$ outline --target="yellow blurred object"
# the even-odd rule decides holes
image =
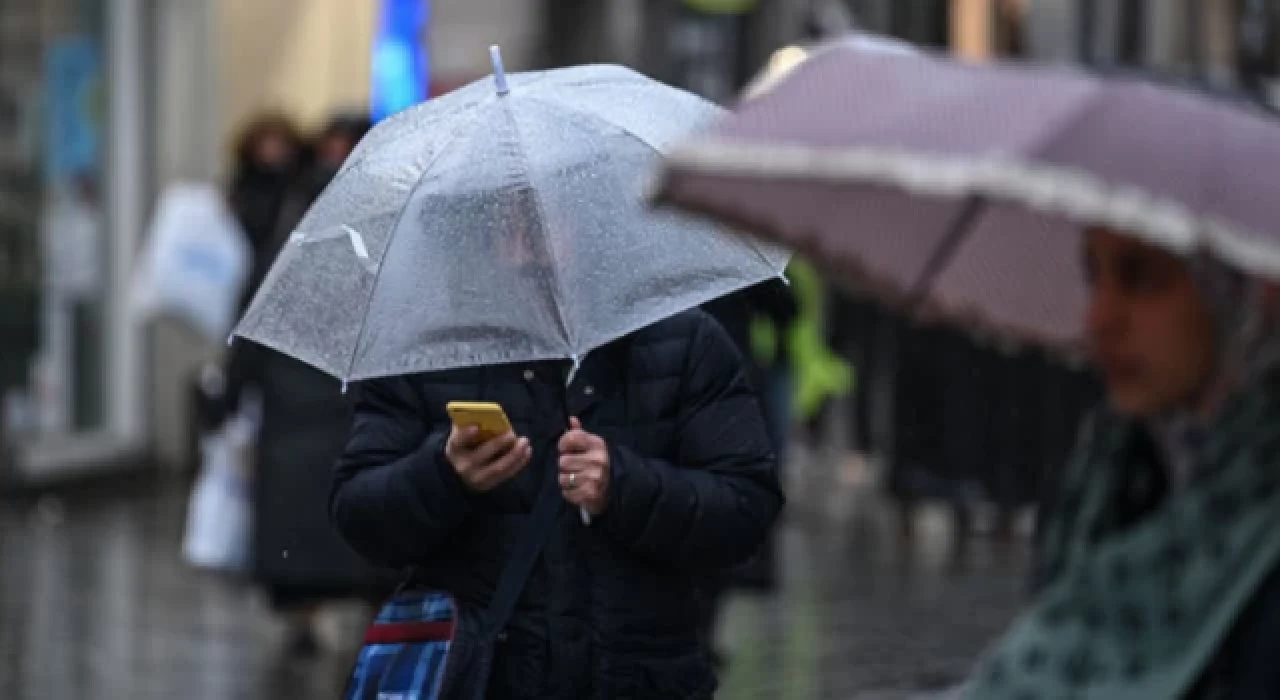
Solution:
[[[766,93],[795,68],[808,58],[810,51],[805,48],[793,45],[779,49],[773,53],[765,67],[744,91],[745,98],[752,99],[760,96]]]
[[[950,5],[950,45],[955,56],[961,60],[977,62],[987,61],[994,58],[996,50],[996,4],[994,0],[955,0]]]
[[[827,400],[847,395],[853,387],[855,377],[853,368],[827,346],[823,329],[826,291],[820,276],[806,261],[798,257],[792,259],[787,271],[791,291],[797,303],[797,316],[788,328],[778,328],[766,317],[754,318],[751,329],[752,355],[764,366],[776,366],[784,344],[787,351],[788,370],[793,378],[790,410],[802,420],[813,419]]]
[[[755,10],[760,0],[685,0],[685,6],[689,9],[705,14],[722,15],[737,15],[746,14]]]

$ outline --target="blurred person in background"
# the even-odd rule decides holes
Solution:
[[[1187,258],[1099,227],[1086,233],[1085,254],[1089,294],[1086,335],[1094,364],[1103,377],[1108,405],[1089,420],[1038,532],[1033,563],[1036,600],[974,678],[970,697],[1015,697],[1020,687],[1054,696],[1059,683],[1091,698],[1090,687],[1111,689],[1105,697],[1280,698],[1280,541],[1276,532],[1280,491],[1280,286],[1252,278],[1207,257]]]
[[[290,197],[304,162],[305,144],[300,131],[291,119],[280,113],[266,113],[253,119],[245,126],[236,142],[234,150],[235,161],[228,194],[231,208],[248,238],[252,255],[249,280],[242,298],[241,311],[247,306],[274,258],[273,249],[286,200]]]
[[[224,417],[240,409],[242,397],[255,396],[260,403],[261,420],[255,448],[254,512],[254,580],[267,590],[273,608],[288,625],[286,649],[302,657],[319,652],[318,616],[326,603],[354,598],[374,604],[391,591],[378,573],[366,565],[339,537],[328,519],[329,468],[341,454],[351,421],[350,406],[337,381],[303,363],[254,343],[243,342],[233,345],[228,364],[228,378]],[[338,115],[304,145],[284,119],[274,116],[254,123],[239,150],[242,159],[230,196],[256,252],[246,305],[306,211],[331,180],[372,123],[362,116]]]
[[[291,223],[288,231],[279,232],[271,257],[273,261],[278,248],[292,231],[292,225],[297,223],[332,180],[355,147],[372,126],[371,120],[365,115],[356,113],[341,113],[333,116],[320,131],[314,135],[307,151],[307,162],[291,184],[289,196],[286,201],[281,216],[282,221]]]
[[[283,209],[304,162],[306,147],[302,134],[292,119],[280,112],[265,112],[250,119],[240,130],[232,145],[232,169],[226,195],[229,206],[246,237],[250,253],[249,273],[239,301],[238,314],[243,314],[274,258],[272,250]],[[240,388],[227,385],[235,379],[228,376],[234,368],[209,362],[200,367],[192,378],[195,423],[192,433],[197,436],[217,432],[232,413],[232,403],[238,402]],[[229,359],[236,359],[234,351]]]
[[[787,347],[784,334],[778,334],[774,363],[762,362],[753,345],[753,323],[761,317],[775,329],[789,328],[798,314],[798,304],[786,284],[780,280],[771,280],[706,303],[703,309],[719,322],[742,354],[750,383],[756,389],[766,420],[766,426],[781,470],[786,458],[784,451],[790,419],[790,377],[786,370]],[[731,588],[742,588],[753,591],[770,592],[776,585],[774,541],[772,532],[755,557],[736,572],[710,575],[702,585],[702,634],[716,664],[722,667],[727,659],[715,648],[714,636],[725,594]]]

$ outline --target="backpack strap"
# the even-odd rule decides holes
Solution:
[[[552,463],[548,469],[528,523],[508,561],[502,570],[492,598],[483,618],[482,640],[488,642],[495,640],[512,616],[519,598],[533,570],[535,564],[565,503],[559,492],[558,471]]]

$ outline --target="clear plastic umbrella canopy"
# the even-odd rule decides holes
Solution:
[[[345,380],[472,366],[547,359],[573,359],[640,328],[711,299],[781,274],[788,253],[674,213],[655,213],[645,206],[645,192],[661,152],[718,113],[711,103],[620,67],[594,66],[508,76],[496,75],[381,122],[364,140],[291,237],[236,331],[238,335],[286,353]]]

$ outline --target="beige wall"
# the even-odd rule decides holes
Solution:
[[[220,100],[220,132],[228,138],[242,122],[261,110],[282,109],[311,126],[321,121],[334,110],[367,105],[370,87],[370,59],[380,3],[376,0],[215,0],[215,30],[217,38],[217,81]]]

